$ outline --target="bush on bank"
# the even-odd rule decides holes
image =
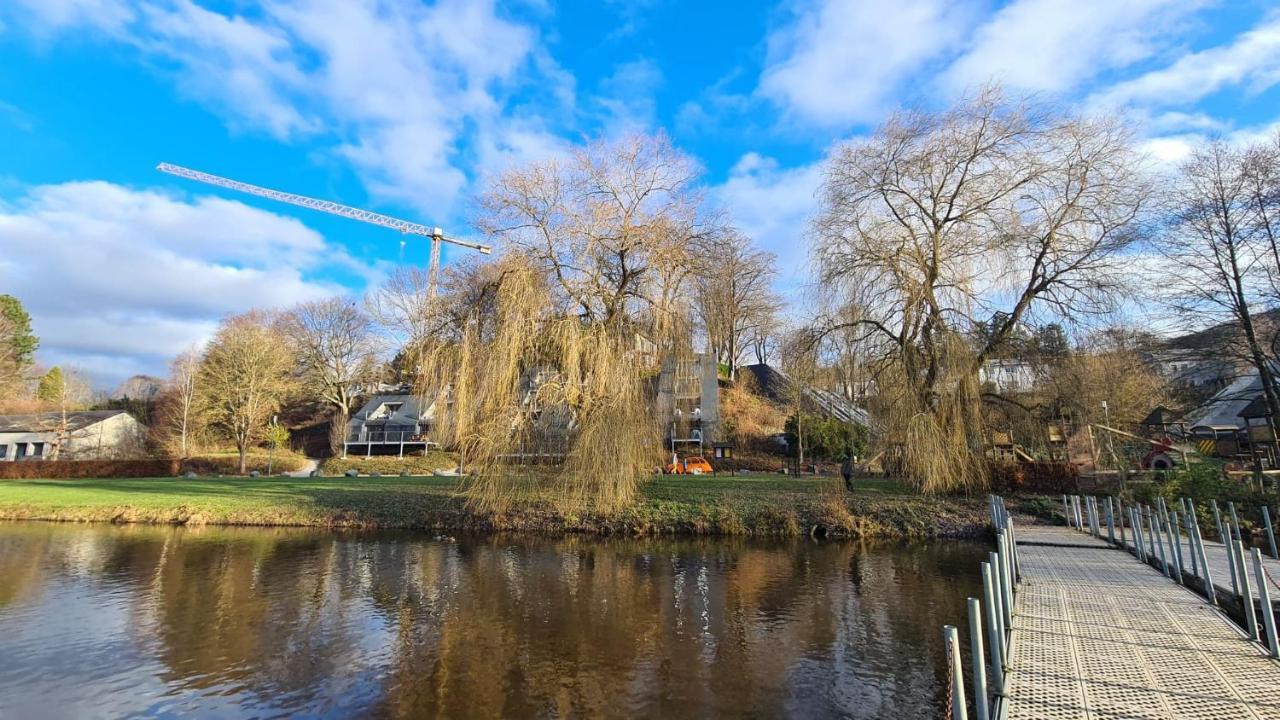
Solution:
[[[405,470],[409,475],[418,476],[432,475],[439,469],[452,469],[457,467],[457,457],[455,453],[433,450],[424,455],[412,455],[401,458],[397,456],[376,456],[364,457],[351,455],[346,458],[335,457],[324,460],[320,468],[320,474],[326,476],[342,476],[349,470],[355,470],[362,475],[369,475],[376,472],[382,475],[398,475]]]

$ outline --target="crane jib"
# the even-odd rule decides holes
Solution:
[[[156,169],[165,173],[244,193],[397,230],[403,233],[422,236],[476,250],[488,255],[492,250],[489,246],[444,236],[440,228],[434,228],[334,202],[270,189],[163,162]]]

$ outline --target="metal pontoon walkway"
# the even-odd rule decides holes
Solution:
[[[1109,718],[1280,718],[1280,665],[1199,596],[1171,581],[1158,571],[1082,533],[1062,528],[1023,527],[1017,530],[1019,567],[1022,578],[1018,585],[1001,717],[1010,719]]]

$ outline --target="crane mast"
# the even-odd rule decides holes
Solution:
[[[403,233],[426,237],[432,240],[429,265],[429,297],[435,297],[439,267],[441,243],[446,242],[488,254],[492,251],[489,246],[465,241],[445,236],[440,228],[427,226],[334,202],[266,188],[195,170],[161,162],[156,169],[162,172],[211,185],[339,216],[399,231]]]

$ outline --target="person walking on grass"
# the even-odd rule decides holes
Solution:
[[[852,492],[854,489],[853,481],[854,469],[854,462],[851,456],[845,454],[841,467],[841,474],[844,482],[845,490]]]

